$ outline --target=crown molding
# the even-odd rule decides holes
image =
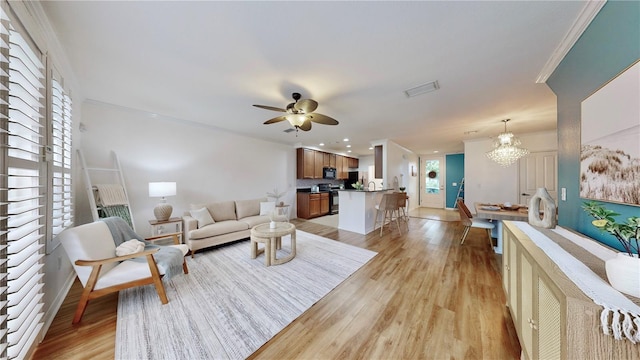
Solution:
[[[591,22],[605,4],[607,0],[599,1],[594,1],[588,0],[576,19],[564,37],[549,58],[536,79],[536,83],[545,83],[569,51],[574,45]]]

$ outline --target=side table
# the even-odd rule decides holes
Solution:
[[[178,236],[181,244],[183,243],[182,234],[182,219],[179,217],[174,217],[165,221],[149,220],[149,223],[151,227],[151,236],[156,236],[168,233],[179,233]]]
[[[290,214],[289,209],[290,209],[290,205],[284,204],[282,205],[276,205],[275,208],[276,210],[276,214],[279,218],[286,219],[286,222],[289,222],[290,218]]]

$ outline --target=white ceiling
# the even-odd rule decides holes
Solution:
[[[182,120],[199,122],[249,136],[290,144],[314,146],[323,141],[331,151],[345,151],[343,140],[346,136],[353,145],[353,155],[368,155],[371,141],[388,139],[418,154],[462,152],[463,140],[493,137],[503,130],[502,119],[511,118],[508,129],[518,134],[556,129],[556,98],[547,86],[534,81],[578,17],[587,1],[361,2],[218,2],[208,1],[184,2],[43,1],[42,5],[60,40],[85,99],[146,111]],[[263,126],[263,121],[282,114],[250,106],[256,104],[284,107],[291,102],[292,91],[320,102],[316,112],[338,119],[339,126],[314,125],[310,132],[285,133],[287,122]],[[404,90],[436,79],[440,85],[440,90],[412,98],[404,96]]]

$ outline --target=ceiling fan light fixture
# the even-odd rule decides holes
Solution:
[[[431,82],[414,87],[404,91],[405,94],[407,98],[415,97],[416,96],[434,91],[439,89],[440,87],[438,82],[437,80],[432,82]]]
[[[304,114],[290,114],[286,116],[286,117],[290,124],[295,127],[300,127],[307,119],[306,115]]]
[[[505,123],[505,128],[504,132],[499,134],[493,143],[494,149],[486,153],[488,158],[504,167],[509,166],[514,163],[519,159],[529,154],[529,150],[524,148],[520,148],[521,142],[513,133],[507,131],[506,124],[510,119],[501,120]]]

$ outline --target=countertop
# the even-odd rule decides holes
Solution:
[[[394,189],[382,189],[370,190],[366,189],[362,190],[348,189],[343,189],[345,190],[340,190],[338,191],[356,192],[379,192],[394,191]]]

